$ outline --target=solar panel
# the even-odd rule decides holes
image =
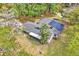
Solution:
[[[64,25],[55,20],[53,20],[48,24],[51,26],[55,28],[59,31],[62,31],[64,27]]]

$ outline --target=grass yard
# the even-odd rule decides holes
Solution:
[[[25,53],[22,48],[21,50],[20,47],[18,43],[16,41],[15,43],[15,38],[10,36],[12,36],[10,33],[12,29],[13,28],[6,26],[8,27],[0,27],[0,48],[4,50],[4,51],[1,52],[0,50],[0,55],[8,56],[8,55],[12,56],[10,55],[22,55],[20,56],[25,55],[30,55],[26,53]],[[10,39],[10,37],[11,37],[11,38]]]
[[[62,53],[64,52],[62,50],[64,49],[66,41],[68,40],[66,39],[67,37],[66,33],[63,33],[67,30],[64,30],[60,37],[56,40],[52,40],[50,44],[45,44],[43,45],[39,43],[40,42],[34,39],[36,38],[28,37],[28,35],[21,33],[22,34],[17,34],[16,37],[17,40],[15,41],[18,42],[20,44],[22,49],[24,49],[24,51],[31,55],[64,55]]]
[[[9,39],[11,35],[10,34],[11,28],[9,27],[0,27],[0,48],[9,49],[15,47],[14,39],[12,38],[10,41]]]
[[[10,27],[0,27],[0,48],[5,50],[5,53],[4,51],[2,55],[6,55],[7,53],[7,56],[9,52],[7,52],[11,50],[9,49],[12,49],[16,46],[14,38],[10,38],[11,34],[10,35],[11,29]],[[11,54],[11,53],[10,52],[10,54]]]
[[[55,56],[53,55],[57,56],[68,55],[76,55],[72,53],[69,53],[68,51],[69,47],[68,47],[70,44],[71,40],[73,40],[74,39],[73,36],[76,32],[77,33],[79,33],[77,30],[79,29],[78,26],[79,25],[73,25],[75,26],[70,26],[66,29],[62,30],[64,31],[62,32],[57,40],[52,40],[50,44],[45,44],[43,45],[38,42],[40,41],[35,40],[35,38],[30,37],[26,34],[22,33],[16,35],[16,43],[17,41],[20,45],[22,50],[23,48],[24,50],[23,51],[27,52],[23,54],[26,55],[24,54],[29,55],[35,56],[38,55],[36,56],[41,55],[48,56],[46,55],[51,56]],[[79,55],[78,52],[77,55]],[[77,35],[74,36],[75,37]],[[74,28],[75,28],[75,29],[74,30]],[[75,32],[74,33],[74,31],[75,31]],[[72,52],[73,52],[73,51],[72,50]]]

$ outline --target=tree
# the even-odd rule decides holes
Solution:
[[[49,28],[47,24],[43,24],[41,27],[41,32],[40,30],[41,34],[41,42],[42,44],[46,43],[49,35]]]
[[[30,3],[32,4],[27,3],[29,4],[20,3],[18,4],[13,4],[11,9],[14,11],[16,16],[32,16],[33,17],[40,16],[45,13],[47,12],[52,13],[56,13],[62,10],[62,4],[53,4],[55,3],[51,4],[42,4],[38,3],[40,4],[34,3],[36,4]],[[10,5],[10,7],[11,7],[11,6]]]
[[[15,14],[17,16],[26,16],[28,13],[28,4],[22,4],[24,3],[20,4],[22,3],[18,4],[14,4],[14,5],[11,9]],[[29,6],[29,8],[30,8],[30,7]]]
[[[34,14],[33,12],[34,16],[39,16],[43,14],[46,10],[47,8],[47,4],[33,4],[33,9],[32,7]]]
[[[33,16],[31,17],[40,16],[43,12],[44,14],[44,12],[47,8],[46,4],[34,4],[30,3],[32,4],[27,3],[29,4],[25,4],[21,3],[23,4],[14,4],[14,6],[10,9],[14,11],[15,15],[20,16]]]
[[[58,12],[61,12],[62,8],[62,5],[60,4],[53,4],[55,3],[51,4],[51,8],[50,6],[51,10],[51,12],[55,14]]]

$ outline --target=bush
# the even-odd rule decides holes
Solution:
[[[41,32],[40,30],[41,34],[41,43],[43,44],[47,42],[48,38],[50,31],[49,33],[49,28],[47,24],[43,24],[41,28]]]
[[[14,4],[14,6],[10,9],[16,14],[14,15],[21,16],[37,16],[42,15],[40,14],[46,10],[46,5],[44,4],[25,4],[21,3],[23,4]]]
[[[51,7],[50,8],[52,13],[56,14],[57,13],[62,11],[62,5],[60,4],[51,4]]]

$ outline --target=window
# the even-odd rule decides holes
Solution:
[[[39,30],[41,29],[38,27],[34,27]]]

